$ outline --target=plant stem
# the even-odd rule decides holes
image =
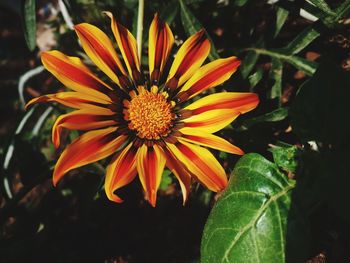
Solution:
[[[139,0],[138,12],[137,29],[137,42],[139,59],[141,60],[142,44],[143,23],[144,11],[144,0]]]

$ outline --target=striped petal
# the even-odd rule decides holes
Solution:
[[[172,144],[168,143],[167,146],[171,150],[178,160],[179,160],[186,166],[193,176],[210,190],[216,192],[223,190],[227,184],[227,179],[226,174],[223,168],[213,155],[206,149],[202,147],[188,143],[183,140],[179,138],[177,144]]]
[[[186,100],[208,89],[219,85],[228,80],[231,76],[237,69],[241,62],[235,57],[228,57],[230,58],[220,59],[216,60],[205,65],[198,69],[194,75],[186,82],[177,96],[181,101]]]
[[[127,67],[129,74],[133,79],[136,83],[140,83],[141,79],[140,66],[140,62],[137,51],[137,45],[136,41],[134,37],[125,27],[120,24],[115,20],[113,15],[109,12],[104,12],[111,20],[111,27],[119,48],[121,52]]]
[[[156,144],[150,147],[149,147],[144,144],[139,149],[137,153],[136,161],[137,165],[137,169],[141,183],[145,192],[148,201],[154,208],[156,204],[157,192],[161,181],[161,177],[165,166],[166,160],[162,151]]]
[[[222,129],[231,123],[235,119],[241,114],[235,110],[229,109],[220,109],[218,110],[213,110],[207,111],[197,115],[193,115],[193,116],[183,120],[184,124],[184,128],[181,128],[180,131],[183,132],[189,129],[194,130],[198,130],[209,133],[214,133]]]
[[[71,130],[83,130],[83,131],[95,129],[102,128],[109,126],[116,125],[117,123],[114,117],[113,119],[114,112],[110,110],[105,108],[96,107],[92,109],[87,109],[79,110],[66,114],[59,116],[53,126],[52,131],[52,141],[56,148],[58,148],[60,144],[60,135],[63,128]]]
[[[166,83],[166,87],[171,90],[176,90],[180,86],[193,75],[196,70],[198,70],[208,55],[210,50],[210,41],[206,38],[204,29],[200,31],[188,38],[180,48],[176,55],[170,70]]]
[[[48,52],[43,52],[41,56],[42,62],[46,69],[52,73],[55,77],[67,87],[76,91],[93,96],[106,101],[111,102],[111,99],[107,95],[112,89],[106,84],[95,76],[93,74],[82,62],[79,58],[75,57],[69,57],[58,51],[50,51]]]
[[[149,31],[149,45],[148,50],[150,79],[152,84],[157,84],[160,78],[174,42],[174,37],[172,32],[168,24],[163,22],[159,20],[158,14],[156,14],[151,24]]]
[[[45,95],[35,98],[34,98],[27,103],[25,107],[27,109],[33,105],[37,103],[50,102],[56,102],[66,106],[69,107],[78,109],[94,107],[99,106],[107,106],[111,104],[106,101],[98,98],[87,94],[76,92],[58,92],[60,93],[50,94]]]
[[[242,114],[252,110],[258,105],[259,101],[257,94],[253,93],[248,93],[226,92],[212,94],[200,99],[189,105],[184,110],[191,110],[191,114],[198,114],[209,111],[213,110],[226,109],[231,109],[236,111]]]
[[[90,24],[86,23],[82,23],[75,26],[75,30],[81,42],[82,47],[86,53],[95,64],[109,77],[116,83],[121,87],[125,89],[129,85],[129,81],[125,70],[121,63],[115,50],[112,43],[106,34],[98,28]]]
[[[226,152],[234,154],[243,155],[244,153],[241,149],[236,146],[232,145],[231,143],[224,139],[215,135],[205,132],[199,130],[191,129],[184,129],[183,132],[182,138],[186,141],[204,146],[212,148],[217,150]]]
[[[82,166],[87,164],[92,163],[107,157],[116,151],[126,140],[127,136],[123,135],[118,135],[116,132],[117,128],[113,127],[104,129],[91,131],[86,133],[79,137],[68,146],[63,152],[57,162],[55,168],[53,175],[53,184],[56,185],[58,181],[62,178],[62,176],[71,170]]]
[[[172,152],[166,147],[164,147],[164,151],[166,159],[166,165],[170,170],[176,177],[178,180],[182,191],[183,199],[183,204],[185,204],[187,200],[190,191],[191,181],[191,176],[189,172],[187,170],[185,166],[178,160],[176,158]]]
[[[109,200],[119,203],[123,201],[120,197],[114,194],[115,191],[128,184],[134,179],[137,173],[136,166],[136,156],[137,148],[130,144],[123,149],[119,154],[114,157],[107,168],[105,183],[105,191],[107,196]]]

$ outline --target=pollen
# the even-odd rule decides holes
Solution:
[[[162,93],[158,93],[158,88],[152,87],[151,91],[145,90],[143,87],[138,89],[138,95],[131,96],[132,100],[124,102],[125,109],[124,112],[124,117],[128,122],[128,128],[136,132],[136,133],[139,138],[151,140],[158,140],[163,136],[167,136],[170,132],[174,116],[172,112],[173,105],[166,100],[166,94]]]

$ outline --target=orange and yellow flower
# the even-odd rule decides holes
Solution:
[[[91,24],[83,23],[75,26],[75,30],[84,50],[93,63],[112,80],[107,83],[96,76],[83,63],[80,58],[67,56],[58,51],[44,52],[41,57],[43,65],[61,82],[72,91],[45,95],[31,100],[27,106],[40,102],[54,101],[77,110],[58,117],[52,129],[52,139],[55,147],[59,147],[61,129],[86,131],[65,149],[56,163],[53,175],[54,186],[68,171],[113,155],[106,172],[105,189],[107,197],[111,200],[119,203],[123,201],[114,191],[128,184],[138,175],[147,199],[152,206],[156,205],[157,192],[164,168],[168,167],[178,179],[185,203],[190,190],[191,178],[194,178],[209,189],[216,192],[223,190],[227,184],[227,176],[223,168],[207,147],[234,154],[243,154],[242,150],[214,134],[229,124],[240,115],[255,108],[259,101],[256,94],[250,93],[223,92],[206,96],[192,103],[188,101],[200,93],[223,83],[237,70],[241,62],[234,56],[214,61],[202,66],[210,51],[210,43],[202,29],[185,41],[178,51],[166,77],[164,70],[174,42],[174,37],[170,27],[155,15],[150,27],[148,51],[149,63],[149,75],[143,75],[135,38],[128,30],[116,21],[111,13],[105,12],[111,19],[111,27],[124,62],[120,61],[117,53],[107,35]]]

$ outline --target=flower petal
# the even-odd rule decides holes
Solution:
[[[182,101],[186,100],[210,88],[217,86],[221,84],[231,77],[231,76],[237,69],[241,62],[235,57],[230,57],[223,59],[218,59],[205,65],[198,69],[194,75],[186,82],[177,96]]]
[[[210,190],[216,192],[223,190],[227,184],[227,179],[226,174],[223,168],[213,155],[206,149],[202,147],[188,143],[183,140],[179,138],[177,143],[173,144],[167,143],[168,148],[171,150],[178,160],[179,160],[186,166],[193,176]]]
[[[167,147],[164,147],[164,151],[166,159],[166,165],[176,177],[178,180],[182,191],[183,199],[183,204],[185,204],[187,200],[190,191],[191,181],[191,176],[184,165],[181,163]]]
[[[231,143],[224,139],[215,135],[209,133],[194,129],[185,129],[181,132],[183,132],[182,138],[186,141],[197,144],[215,149],[226,152],[234,154],[243,155],[244,153],[241,149],[236,146],[232,145]]]
[[[159,20],[158,14],[156,14],[151,24],[149,31],[149,45],[148,49],[150,78],[151,84],[157,84],[160,78],[174,42],[174,37],[172,32],[168,24],[163,22]]]
[[[196,70],[200,67],[208,55],[210,50],[210,41],[206,38],[204,29],[200,31],[188,38],[180,48],[176,55],[170,70],[166,83],[166,87],[171,90],[176,90],[180,86],[193,75]]]
[[[119,48],[121,52],[128,70],[129,74],[135,82],[139,84],[141,80],[140,66],[140,62],[137,51],[137,44],[135,39],[133,35],[123,26],[117,22],[114,18],[113,14],[110,12],[104,12],[111,20],[111,27]]]
[[[114,117],[113,119],[114,112],[110,110],[105,108],[95,107],[96,108],[79,110],[62,115],[58,117],[52,129],[52,141],[56,148],[58,148],[60,144],[60,135],[63,128],[74,130],[89,130],[107,127],[108,126],[116,125],[117,123]]]
[[[105,183],[105,191],[107,196],[109,200],[119,203],[123,201],[120,197],[113,193],[116,191],[116,190],[130,183],[135,177],[137,173],[136,164],[136,156],[137,148],[131,143],[123,149],[119,154],[114,157],[107,168]]]
[[[150,147],[149,147],[144,144],[138,150],[136,159],[137,165],[137,169],[141,183],[145,192],[148,201],[154,208],[156,204],[157,192],[159,187],[166,160],[162,151],[156,144]]]
[[[121,87],[125,89],[129,84],[129,80],[126,72],[120,61],[111,41],[105,33],[95,26],[87,23],[82,23],[75,26],[76,32],[81,42],[83,48],[92,61],[108,76],[116,83]]]
[[[197,115],[194,115],[188,118],[183,120],[184,124],[184,128],[181,128],[180,131],[183,132],[189,129],[194,130],[198,130],[209,133],[213,133],[218,131],[222,129],[231,123],[235,119],[241,114],[235,110],[229,109],[220,109],[218,110],[210,110]]]
[[[258,105],[259,101],[257,94],[253,93],[224,92],[212,94],[202,98],[187,106],[184,110],[191,110],[191,114],[199,114],[208,111],[212,110],[225,109],[231,109],[236,111],[242,114],[252,110]]]
[[[112,90],[109,86],[92,74],[92,73],[82,62],[79,58],[75,57],[69,57],[58,51],[50,51],[48,52],[43,52],[41,56],[42,62],[46,69],[52,73],[55,77],[67,87],[76,91],[90,95],[106,101],[111,102],[111,99],[106,95]]]
[[[58,92],[60,93],[50,94],[45,95],[35,98],[34,98],[27,103],[25,107],[27,109],[33,105],[33,104],[47,102],[57,102],[68,107],[79,109],[100,106],[106,106],[110,104],[104,100],[98,98],[90,95],[78,92]]]
[[[63,152],[57,162],[55,168],[53,175],[53,184],[56,185],[58,181],[62,178],[62,176],[71,170],[107,157],[116,151],[125,141],[127,137],[126,135],[120,135],[116,133],[117,127],[110,127],[105,129],[90,131],[86,133],[79,137],[68,146]]]

